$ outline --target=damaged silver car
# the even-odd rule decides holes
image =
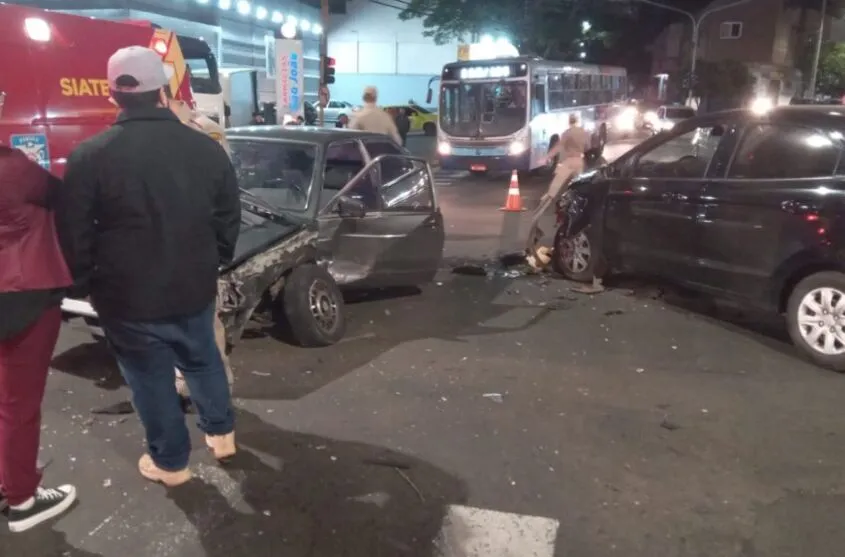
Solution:
[[[236,345],[254,314],[268,309],[289,328],[295,340],[303,346],[326,346],[341,340],[345,330],[344,304],[341,289],[365,289],[420,285],[432,281],[441,262],[445,238],[443,218],[437,203],[433,175],[426,160],[412,156],[386,136],[342,129],[263,126],[226,130],[242,192],[242,224],[234,262],[221,271],[218,301],[229,344]],[[87,301],[67,299],[61,306],[67,317],[84,317],[95,336],[102,336],[95,311]]]

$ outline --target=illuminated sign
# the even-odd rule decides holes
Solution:
[[[462,68],[460,71],[460,79],[479,79],[502,78],[511,77],[511,70],[510,66],[480,66],[478,67],[474,67]]]
[[[304,83],[302,42],[298,40],[276,39],[276,79],[277,113],[281,115],[288,115],[297,116],[302,114],[303,106]]]

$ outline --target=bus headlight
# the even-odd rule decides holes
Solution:
[[[451,145],[447,142],[439,142],[437,150],[440,155],[447,156],[451,154],[452,150]]]
[[[516,140],[511,143],[508,150],[510,155],[515,156],[521,155],[525,152],[527,148],[525,144],[524,140]]]

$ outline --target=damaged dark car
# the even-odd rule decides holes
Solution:
[[[350,130],[299,127],[263,126],[226,130],[242,192],[242,224],[234,261],[221,271],[218,293],[219,314],[225,326],[229,345],[236,345],[254,314],[267,311],[289,328],[295,341],[302,346],[326,346],[341,340],[346,329],[342,289],[369,289],[420,285],[432,281],[441,262],[445,238],[443,218],[437,202],[432,173],[426,160],[412,156],[386,136]],[[67,317],[84,317],[95,336],[102,336],[95,311],[87,301],[67,299],[61,307]]]
[[[718,112],[686,120],[629,151],[610,165],[580,176],[560,200],[553,263],[565,277],[583,282],[615,271],[647,276],[730,301],[750,310],[782,315],[791,340],[812,362],[839,371],[845,371],[845,260],[843,256],[843,193],[845,189],[845,108],[789,106],[758,113],[741,110]]]

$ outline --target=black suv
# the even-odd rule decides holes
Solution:
[[[845,178],[845,106],[789,106],[761,114],[738,110],[715,113],[689,119],[637,146],[610,165],[580,176],[559,201],[554,263],[559,272],[575,280],[589,280],[615,270],[652,276],[759,308],[784,314],[792,341],[818,364],[845,372]]]

